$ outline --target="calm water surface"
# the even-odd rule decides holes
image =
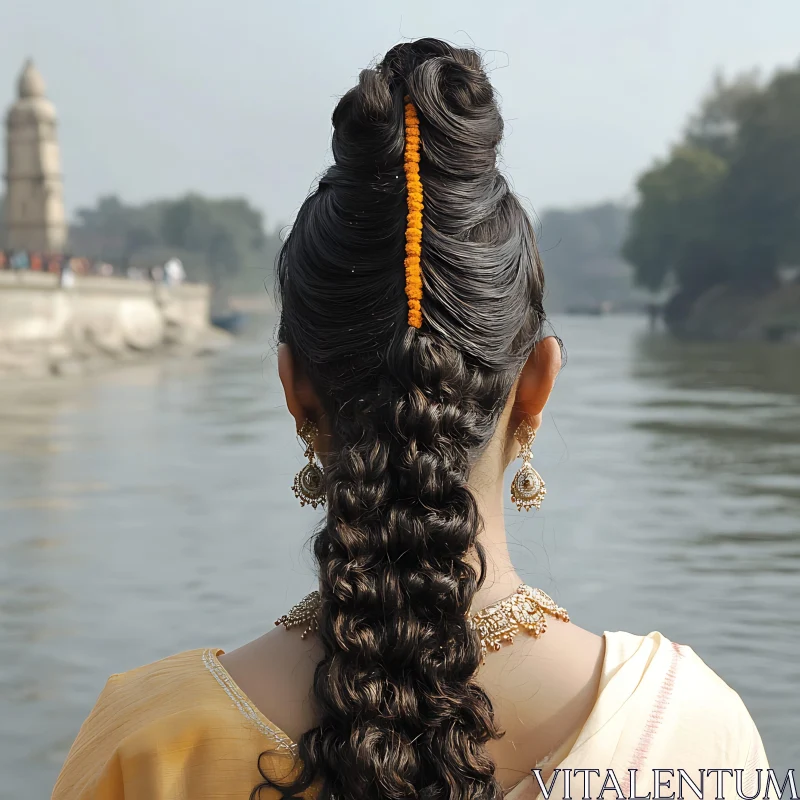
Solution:
[[[206,646],[232,647],[267,630],[275,618],[312,587],[310,560],[304,546],[317,514],[298,505],[289,487],[304,459],[279,393],[269,336],[266,332],[214,360],[148,365],[78,382],[0,387],[0,799],[46,798],[72,739],[108,676],[184,649]],[[692,647],[741,694],[758,724],[775,768],[800,767],[800,352],[776,346],[687,345],[649,334],[638,318],[557,319],[569,356],[534,450],[534,463],[549,484],[543,511],[521,516],[510,506],[507,517],[517,563],[528,581],[552,593],[579,624],[592,630],[659,631]]]

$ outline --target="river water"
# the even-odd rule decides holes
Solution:
[[[304,546],[317,514],[299,507],[289,487],[303,456],[279,393],[268,320],[261,331],[213,360],[142,365],[80,381],[0,386],[0,799],[47,798],[67,750],[108,675],[185,649],[206,646],[229,648],[258,635],[312,587],[309,557]],[[534,450],[534,463],[549,485],[542,512],[520,515],[510,506],[507,517],[516,560],[527,581],[553,594],[579,624],[592,630],[659,631],[692,647],[742,695],[761,730],[769,756],[777,769],[800,766],[800,350],[776,345],[706,345],[679,343],[649,332],[638,317],[560,318],[554,322],[569,354]]]

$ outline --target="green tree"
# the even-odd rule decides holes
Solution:
[[[72,228],[70,238],[72,250],[80,255],[95,259],[105,260],[114,263],[124,262],[128,254],[129,234],[133,228],[140,227],[140,210],[135,207],[127,206],[115,195],[100,197],[94,208],[82,208],[76,212],[76,223]]]
[[[80,209],[71,232],[74,252],[96,259],[103,259],[122,266],[138,261],[153,264],[175,255],[183,259],[190,279],[210,281],[215,287],[240,291],[263,290],[263,286],[271,277],[279,240],[277,232],[266,233],[262,214],[242,198],[210,199],[197,194],[189,194],[180,198],[154,201],[138,206],[127,205],[115,196],[102,197],[95,207]]]
[[[633,266],[636,282],[653,290],[671,281],[687,302],[713,284],[730,283],[753,288],[774,286],[780,266],[800,261],[800,67],[779,72],[767,84],[761,84],[754,72],[729,82],[719,77],[686,128],[684,139],[667,160],[657,163],[642,175],[637,183],[638,199],[623,254]]]
[[[132,256],[142,251],[153,247],[158,244],[158,239],[154,231],[143,225],[137,225],[126,230],[123,261],[126,266],[128,265]]]
[[[720,216],[726,223],[719,231],[725,238],[728,259],[732,275],[738,280],[758,284],[774,282],[777,269],[783,264],[800,264],[800,68],[779,72],[761,92],[750,95],[738,110],[739,130],[730,155],[730,167],[719,196]]]
[[[633,265],[636,284],[654,291],[661,289],[670,276],[684,286],[690,284],[699,289],[711,285],[719,279],[722,268],[717,252],[715,199],[728,168],[723,159],[706,149],[684,145],[675,148],[668,160],[658,163],[640,177],[637,183],[639,202],[632,215],[629,233],[622,250],[623,256]]]
[[[758,70],[754,70],[742,74],[731,80],[726,79],[720,72],[715,76],[710,90],[701,102],[699,110],[691,116],[685,130],[685,143],[696,148],[707,150],[727,161],[731,156],[740,128],[745,106],[761,89]]]
[[[161,215],[160,232],[163,242],[169,246],[184,249],[192,249],[190,243],[192,236],[191,228],[202,224],[199,219],[201,215],[205,217],[209,215],[201,213],[207,209],[201,206],[202,201],[198,198],[187,197],[181,200],[165,204]]]
[[[263,251],[266,240],[261,213],[251,207],[244,199],[209,200],[198,195],[188,195],[183,198],[165,205],[161,219],[161,236],[164,243],[168,246],[203,255],[209,278],[218,287],[235,278],[250,257]]]

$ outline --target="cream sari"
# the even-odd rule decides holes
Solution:
[[[533,800],[543,794],[551,798],[584,797],[584,780],[589,777],[590,795],[608,800],[622,796],[668,796],[673,792],[692,799],[697,793],[685,779],[679,788],[679,769],[700,788],[701,770],[743,770],[740,775],[705,773],[704,797],[717,797],[717,779],[722,779],[721,797],[737,797],[737,777],[743,796],[764,795],[768,764],[760,736],[741,699],[688,647],[673,643],[657,632],[643,637],[620,632],[607,633],[605,658],[597,702],[571,748],[559,763],[539,763],[542,785],[532,776],[527,777],[507,795],[507,800]],[[571,779],[571,793],[565,792],[565,779]],[[595,770],[594,774],[575,773],[574,770]],[[667,782],[658,788],[658,779]],[[655,776],[653,770],[663,770]]]

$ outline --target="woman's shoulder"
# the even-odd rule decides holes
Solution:
[[[112,699],[118,702],[125,700],[126,695],[136,695],[146,699],[167,699],[171,696],[176,700],[186,691],[194,688],[202,691],[205,687],[203,663],[212,655],[223,651],[212,648],[203,648],[181,652],[129,670],[111,675],[108,679],[105,692]]]
[[[115,728],[129,731],[148,726],[161,719],[171,718],[187,713],[196,718],[225,712],[231,701],[218,681],[213,680],[213,669],[219,649],[206,648],[182,652],[109,677],[92,712],[92,716],[115,721]]]
[[[206,763],[223,763],[230,766],[230,780],[247,782],[250,790],[258,776],[257,767],[258,755],[268,751],[278,755],[292,752],[291,743],[282,741],[281,733],[253,708],[226,675],[217,658],[222,650],[207,648],[183,652],[110,677],[72,746],[55,788],[53,799],[63,800],[93,796],[99,787],[116,786],[124,774],[125,797],[129,796],[129,783],[142,785],[142,797],[165,798],[172,796],[153,786],[159,775],[184,774],[200,780]],[[107,796],[115,797],[113,788]]]
[[[627,666],[631,673],[631,678],[639,674],[643,680],[652,676],[652,688],[658,687],[661,700],[674,696],[677,691],[685,702],[690,702],[701,711],[713,710],[735,716],[749,715],[738,693],[698,655],[691,646],[675,642],[657,630],[641,636],[620,631],[605,631],[604,636],[606,643],[606,669],[610,676]]]
[[[214,675],[219,655],[224,652],[219,648],[201,648],[178,653],[109,677],[104,693],[111,702],[126,704],[136,697],[140,711],[152,706],[162,712],[178,709],[190,695],[194,705],[199,700],[204,704],[211,704],[224,699],[225,695],[219,691],[221,687],[218,681],[208,679]]]
[[[605,632],[606,656],[600,694],[608,694],[603,705],[606,710],[616,708],[625,709],[623,716],[629,719],[629,729],[640,731],[636,745],[640,753],[650,751],[673,756],[683,753],[688,758],[717,758],[743,766],[747,759],[765,761],[762,744],[755,724],[742,698],[690,646],[676,643],[657,631],[642,636],[623,632]]]
[[[204,648],[182,652],[125,672],[112,675],[108,680],[92,712],[92,716],[113,720],[116,730],[131,731],[149,726],[162,720],[173,722],[185,718],[188,722],[210,726],[225,726],[228,736],[233,731],[245,735],[255,733],[264,734],[276,740],[276,744],[291,748],[288,740],[284,741],[279,731],[254,707],[227,673],[217,657],[224,652],[218,648]]]

